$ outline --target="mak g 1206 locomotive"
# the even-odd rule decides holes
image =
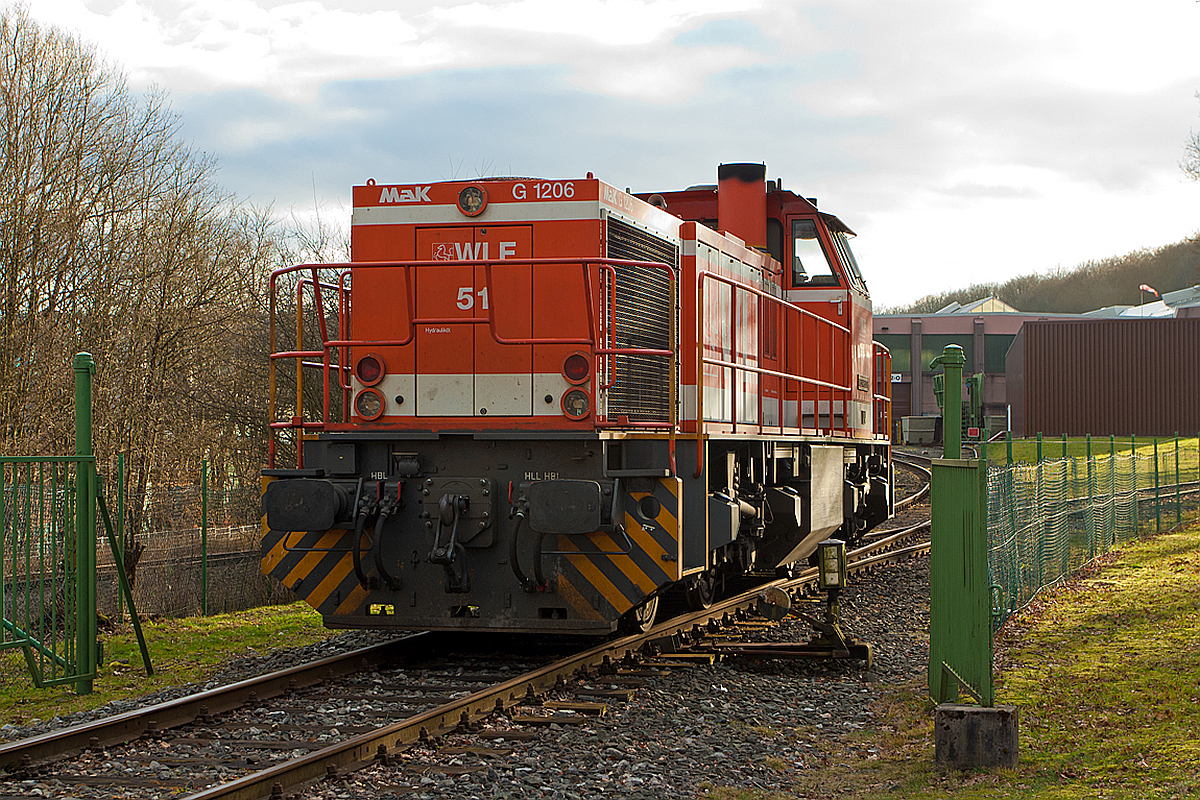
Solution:
[[[709,604],[727,576],[787,570],[832,535],[852,542],[892,513],[887,351],[871,341],[871,303],[842,221],[768,179],[761,163],[721,165],[717,184],[652,195],[632,195],[591,176],[573,181],[511,178],[394,185],[368,183],[353,189],[352,263],[296,266],[272,275],[271,461],[264,473],[262,566],[320,612],[327,626],[606,633],[649,625],[663,593],[681,590],[693,607]],[[282,307],[295,312],[296,337],[282,344]]]

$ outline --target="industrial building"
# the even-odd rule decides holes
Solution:
[[[1009,350],[1006,362],[1007,389],[1012,433],[1018,437],[1043,433],[1056,436],[1109,435],[1170,436],[1177,432],[1194,436],[1200,429],[1200,318],[1151,317],[1031,321],[1022,327]]]
[[[1026,314],[995,298],[985,298],[966,304],[952,303],[936,312],[924,314],[877,314],[874,319],[874,338],[892,351],[892,441],[901,441],[906,418],[940,417],[930,362],[950,343],[962,346],[966,359],[963,376],[981,375],[982,415],[992,433],[1011,428],[1014,435],[1035,434],[1039,430],[1057,435],[1076,432],[1150,434],[1178,424],[1180,430],[1188,430],[1188,418],[1182,409],[1172,413],[1159,407],[1153,418],[1126,418],[1110,415],[1100,416],[1065,400],[1065,395],[1040,383],[1029,370],[1054,369],[1054,352],[1037,336],[1023,341],[1020,356],[1010,350],[1028,323],[1079,323],[1080,345],[1094,350],[1071,351],[1072,365],[1114,360],[1118,351],[1149,345],[1183,353],[1189,348],[1187,326],[1170,326],[1119,333],[1126,325],[1200,319],[1200,285],[1162,295],[1149,304],[1106,307],[1083,314]],[[1116,381],[1141,379],[1145,373],[1100,370]],[[1121,397],[1137,397],[1131,385],[1128,392],[1116,395],[1112,411]],[[1120,424],[1121,430],[1103,430],[1095,424]],[[1143,430],[1123,430],[1129,426],[1146,425]],[[932,424],[920,428],[932,432]]]
[[[962,346],[966,360],[964,375],[982,374],[982,410],[991,430],[1002,430],[1008,427],[1008,404],[1006,374],[1006,358],[1009,348],[1025,323],[1034,320],[1074,318],[1078,315],[1053,316],[1023,313],[995,298],[986,298],[964,305],[954,303],[934,313],[917,315],[877,314],[874,321],[875,339],[887,347],[892,354],[892,397],[893,441],[900,441],[905,417],[939,417],[940,413],[934,391],[934,372],[929,364],[950,344]]]

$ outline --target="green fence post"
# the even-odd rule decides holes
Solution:
[[[76,667],[79,678],[76,682],[76,694],[91,694],[98,660],[96,601],[96,547],[94,502],[95,492],[95,465],[92,444],[92,377],[97,369],[90,353],[78,353],[74,359],[75,387],[76,523]]]
[[[1161,532],[1160,484],[1159,457],[1159,441],[1157,435],[1153,439],[1154,473],[1154,488],[1156,527],[1156,532]]]
[[[1086,444],[1087,475],[1088,487],[1088,507],[1087,518],[1089,549],[1089,561],[1095,558],[1097,552],[1096,541],[1094,467],[1092,449],[1092,435],[1088,433],[1085,440]]]
[[[960,345],[947,345],[929,368],[944,367],[943,395],[943,458],[933,460],[932,496],[930,638],[928,685],[931,697],[940,703],[956,699],[960,688],[972,695],[983,706],[995,705],[992,681],[991,594],[987,565],[986,463],[980,459],[961,459],[961,404],[962,368],[966,360]]]
[[[1139,507],[1138,498],[1139,480],[1136,450],[1136,434],[1130,435],[1131,443],[1131,464],[1134,484],[1132,495],[1134,535],[1136,535],[1140,523],[1139,516]]]
[[[1006,431],[1007,460],[1007,464],[1011,466],[1013,462],[1013,457],[1012,438],[1011,431]]]
[[[1042,586],[1045,582],[1045,552],[1049,521],[1045,512],[1045,474],[1043,444],[1043,435],[1040,430],[1037,435],[1036,493],[1035,497],[1038,519],[1038,546],[1037,585]]]
[[[1111,531],[1106,528],[1105,552],[1113,545],[1108,540],[1110,532],[1114,543],[1116,539],[1116,532],[1119,526],[1117,495],[1117,467],[1115,443],[1115,435],[1110,433],[1110,458],[1108,471],[1109,477],[1109,494],[1112,505],[1112,520]]]
[[[208,559],[207,538],[208,476],[208,459],[202,461],[201,534],[201,607],[203,616],[208,616]]]
[[[116,558],[120,561],[117,565],[118,569],[124,571],[124,533],[123,529],[124,513],[124,454],[118,454],[117,479],[117,529],[116,533],[117,543],[117,553]],[[124,597],[122,592],[118,591],[117,596],[118,605],[117,614],[117,621],[123,621]]]
[[[1175,465],[1175,491],[1176,521],[1177,525],[1181,523],[1182,519],[1181,512],[1181,490],[1180,486],[1181,480],[1180,473],[1179,450],[1179,434],[1177,430],[1174,435]]]
[[[1063,432],[1062,437],[1062,458],[1065,459],[1068,457],[1068,443],[1067,434]]]

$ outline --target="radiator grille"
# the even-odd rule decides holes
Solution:
[[[644,267],[624,266],[616,268],[615,302],[612,311],[612,346],[616,348],[638,348],[674,350],[674,309],[669,278],[664,270]],[[611,421],[624,414],[632,422],[669,422],[671,418],[670,400],[671,356],[616,355],[612,359],[612,385],[607,394],[607,416]],[[663,263],[674,267],[678,265],[678,249],[676,245],[610,216],[607,221],[607,254],[609,258]]]

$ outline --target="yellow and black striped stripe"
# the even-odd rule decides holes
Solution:
[[[680,579],[680,497],[682,480],[673,477],[656,480],[650,492],[622,492],[621,505],[625,535],[597,532],[586,536],[558,536],[558,550],[572,553],[560,559],[558,581],[560,594],[580,617],[587,619],[605,618],[614,619],[640,603],[644,598],[660,588]],[[644,516],[647,511],[655,512],[652,517]],[[657,502],[645,502],[648,497]]]
[[[362,607],[367,595],[354,572],[352,554],[350,550],[352,532],[336,529],[323,532],[290,532],[268,531],[263,538],[261,568],[262,573],[277,579],[324,616],[353,613]],[[364,539],[359,545],[367,549],[369,543]]]

